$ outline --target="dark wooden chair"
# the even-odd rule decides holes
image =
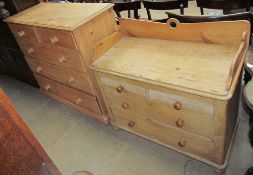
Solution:
[[[134,17],[135,19],[139,19],[140,16],[139,15],[138,10],[141,9],[141,1],[139,0],[132,1],[118,0],[103,0],[103,2],[108,3],[114,3],[114,7],[113,8],[118,18],[121,18],[121,16],[120,12],[124,11],[128,11],[128,18],[131,18],[131,14],[130,11],[133,10],[134,12]]]
[[[164,0],[159,1],[147,0],[143,0],[144,8],[146,8],[147,13],[148,17],[149,20],[153,20],[152,19],[151,15],[150,10],[167,10],[180,9],[180,14],[184,14],[184,8],[187,8],[188,6],[188,0]]]
[[[244,9],[246,9],[246,11],[250,11],[250,3],[252,3],[251,0],[196,0],[197,2],[197,6],[200,7],[201,15],[204,15],[204,8],[213,9],[218,9],[223,10],[224,15],[225,14],[227,14],[231,13],[231,10]]]

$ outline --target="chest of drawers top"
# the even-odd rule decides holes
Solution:
[[[112,74],[118,76],[139,81],[145,83],[199,95],[219,99],[227,99],[232,96],[231,89],[236,83],[243,64],[243,60],[245,56],[247,48],[247,38],[242,39],[243,31],[248,31],[248,24],[243,22],[241,23],[220,23],[178,24],[177,28],[170,28],[167,24],[151,23],[143,21],[135,21],[124,19],[120,21],[120,32],[107,41],[109,42],[104,41],[104,45],[108,44],[112,39],[117,41],[104,54],[100,54],[99,59],[92,64],[92,69],[98,71]],[[230,26],[238,29],[236,36],[228,32],[226,35],[224,31],[214,33],[215,28],[220,29],[225,29]],[[234,41],[222,40],[222,36],[233,37]],[[98,44],[97,51],[101,50]],[[190,29],[192,33],[188,35]],[[159,31],[157,34],[153,31]]]
[[[8,18],[5,21],[9,23],[13,23],[41,27],[71,31],[83,24],[87,22],[96,16],[112,7],[112,4],[106,3],[91,3],[87,4],[81,3],[41,3],[26,10]]]

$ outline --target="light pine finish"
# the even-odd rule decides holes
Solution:
[[[92,73],[89,68],[93,58],[95,47],[97,42],[112,35],[116,24],[111,4],[94,3],[90,4],[82,3],[42,3],[11,17],[6,20],[10,27],[25,56],[30,68],[34,73],[43,92],[50,97],[74,108],[108,125],[109,120],[104,102],[99,91]]]
[[[175,19],[170,20],[165,24],[142,21],[122,19],[119,27],[115,28],[115,33],[97,43],[94,57],[95,61],[91,66],[96,78],[110,116],[113,125],[131,132],[204,162],[216,168],[221,170],[226,168],[238,123],[238,110],[242,68],[247,51],[249,41],[250,25],[247,21],[182,24]],[[176,22],[176,29],[170,26],[171,21]]]

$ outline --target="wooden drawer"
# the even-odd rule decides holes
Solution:
[[[75,53],[69,53],[58,50],[54,48],[45,46],[40,44],[34,45],[27,43],[23,45],[22,44],[21,49],[22,49],[24,54],[29,57],[38,58],[41,60],[51,64],[57,65],[64,68],[74,71],[82,73],[85,73],[85,69],[83,63],[79,54]]]
[[[29,26],[13,24],[9,24],[9,26],[16,39],[19,41],[25,42],[29,42],[38,43],[38,38],[33,27],[29,27]]]
[[[46,62],[39,61],[35,59],[26,57],[27,63],[28,61],[29,66],[33,72],[44,76],[54,80],[58,81],[62,83],[80,90],[86,92],[90,94],[95,94],[93,89],[92,86],[92,85],[88,76],[84,74],[76,73],[72,71],[62,69],[56,66],[45,63]]]
[[[79,50],[78,49],[76,45],[76,44],[72,35],[72,33],[66,31],[56,30],[49,29],[43,28],[36,28],[38,34],[41,42],[47,44],[48,44],[52,46],[69,49],[75,50]]]
[[[147,90],[141,86],[137,84],[136,84],[132,81],[117,77],[106,75],[102,75],[101,77],[100,75],[100,80],[103,87],[108,87],[115,90],[115,92],[118,92],[118,94],[132,94],[137,95],[142,97],[146,97],[146,92]]]
[[[140,116],[146,116],[147,118],[148,112],[148,102],[145,97],[128,92],[130,91],[125,91],[120,93],[115,90],[115,89],[107,87],[103,87],[105,88],[103,89],[107,99],[110,105],[119,107],[120,108],[128,112],[133,113]]]
[[[186,132],[170,127],[165,126],[153,121],[135,116],[125,112],[118,108],[111,107],[114,119],[113,124],[128,131],[132,132],[136,134],[144,137],[157,143],[159,143],[181,152],[194,154],[208,159],[212,159],[212,153],[214,145],[211,140],[202,138]]]
[[[172,109],[167,105],[155,103],[151,103],[150,106],[150,112],[151,114],[150,119],[152,119],[171,126],[174,127],[202,136],[209,138],[213,138],[213,132],[212,134],[213,126],[213,120],[209,117],[203,116],[201,117],[192,113],[188,113],[179,111]]]
[[[200,97],[174,91],[168,91],[170,90],[163,91],[151,89],[149,91],[150,99],[151,103],[155,103],[164,105],[171,109],[172,110],[177,111],[181,111],[187,113],[191,113],[203,115],[212,117],[213,115],[214,117],[214,107],[213,102],[211,99],[205,98]]]
[[[97,98],[91,95],[86,94],[82,92],[69,87],[57,82],[41,76],[37,75],[35,75],[36,79],[37,79],[40,86],[42,90],[48,93],[51,93],[67,100],[74,105],[85,109],[93,113],[100,115],[101,113],[101,111],[99,105],[97,101]]]

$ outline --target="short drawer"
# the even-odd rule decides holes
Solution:
[[[34,28],[29,26],[14,24],[8,24],[11,30],[15,37],[18,41],[27,42],[29,42],[38,43],[39,41],[35,32]]]
[[[107,87],[112,89],[119,94],[132,94],[144,97],[146,97],[146,94],[147,90],[143,87],[130,80],[128,80],[121,78],[108,75],[101,75],[100,77],[100,81],[103,87]]]
[[[113,116],[114,117],[113,124],[126,130],[131,132],[149,139],[153,141],[167,146],[178,151],[184,151],[184,153],[189,153],[208,159],[212,159],[212,153],[214,145],[211,140],[202,138],[180,130],[165,126],[150,120],[134,116],[135,115],[130,115],[121,110],[117,108],[112,108]]]
[[[74,50],[78,50],[78,49],[75,42],[71,32],[63,31],[59,30],[55,30],[43,28],[36,28],[38,34],[41,42],[45,44],[48,44],[52,46],[69,49]]]
[[[188,94],[172,91],[169,90],[163,91],[152,89],[149,90],[150,99],[151,103],[155,103],[164,105],[171,109],[175,111],[180,111],[188,113],[188,112],[203,115],[212,117],[213,115],[214,117],[214,108],[213,101],[210,99],[205,98]]]
[[[100,115],[101,113],[101,111],[98,103],[97,98],[91,95],[86,94],[82,92],[69,87],[57,82],[41,76],[37,75],[35,75],[36,78],[42,90],[48,93],[50,93],[65,99],[71,103],[72,104],[81,108],[83,108],[93,113]]]
[[[83,63],[79,54],[77,53],[72,53],[64,52],[60,50],[50,47],[45,46],[40,44],[35,45],[34,43],[33,45],[31,44],[27,43],[23,45],[22,44],[21,48],[24,54],[29,57],[37,58],[48,63],[60,66],[61,67],[74,71],[82,73],[85,73],[85,69]]]
[[[172,109],[166,105],[162,104],[155,103],[151,103],[150,106],[150,110],[151,116],[150,114],[150,119],[155,120],[164,124],[180,129],[184,130],[188,132],[193,133],[197,135],[209,138],[213,138],[213,132],[212,134],[213,128],[213,120],[209,117],[204,116],[194,115],[194,113],[188,113],[175,110]]]
[[[121,93],[116,91],[115,89],[107,87],[104,87],[103,90],[105,94],[106,98],[109,103],[109,105],[115,106],[121,108],[121,109],[131,113],[133,113],[140,116],[148,116],[148,102],[145,97],[138,95],[136,95],[127,91]]]
[[[90,80],[88,76],[84,74],[82,74],[67,70],[59,68],[59,67],[45,63],[46,62],[39,61],[35,59],[26,57],[26,61],[28,62],[29,66],[34,73],[42,75],[49,78],[60,82],[64,84],[75,88],[88,93],[91,94],[95,94]]]

